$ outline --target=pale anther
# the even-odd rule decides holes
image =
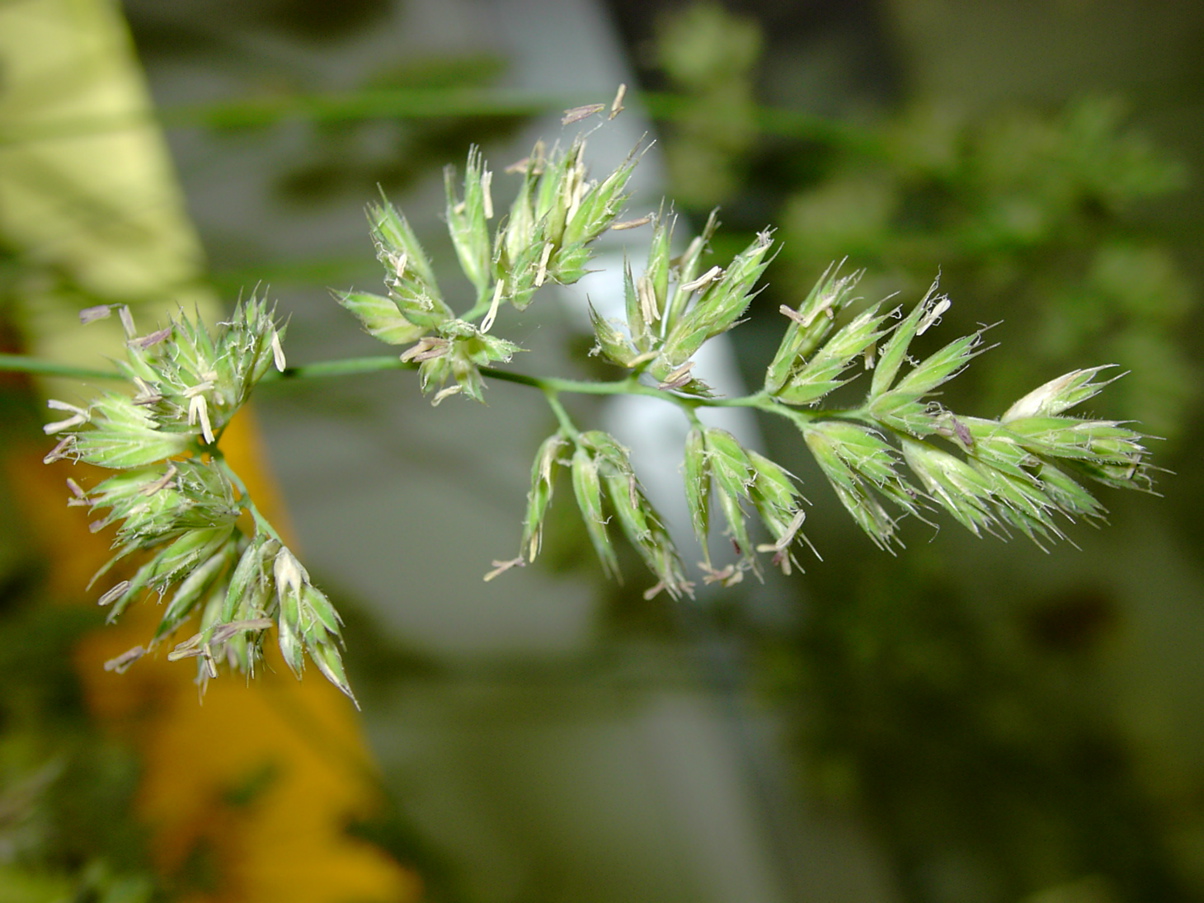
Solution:
[[[76,438],[74,435],[70,434],[61,439],[51,451],[43,459],[43,464],[49,464],[57,460],[67,457],[67,451],[71,446],[75,444]]]
[[[650,324],[661,319],[654,288],[651,281],[646,274],[642,274],[636,281],[636,287],[641,313],[646,323]]]
[[[80,311],[79,316],[81,324],[87,324],[96,320],[107,318],[111,315],[111,309],[110,305],[97,305]]]
[[[680,287],[683,292],[692,292],[720,279],[724,272],[722,268],[718,266],[713,266],[710,270],[691,282],[684,284]]]
[[[202,430],[202,434],[208,444],[212,444],[216,441],[209,416],[207,401],[204,395],[196,394],[190,399],[188,421],[189,425],[195,425],[199,422]]]
[[[116,672],[118,674],[123,674],[132,664],[145,655],[146,651],[141,645],[139,645],[104,663],[104,670]]]
[[[172,334],[173,327],[168,326],[142,337],[129,339],[129,343],[138,348],[144,350],[153,346],[168,338]]]
[[[526,562],[522,556],[516,558],[504,561],[496,560],[492,561],[493,569],[484,575],[483,581],[488,582],[503,573],[515,567],[521,567],[525,566]]]
[[[608,120],[612,120],[625,109],[623,103],[627,89],[626,83],[621,83],[618,88],[615,96],[610,107]]]
[[[118,308],[118,313],[128,340],[134,337],[136,330],[131,311],[128,306],[123,305]]]
[[[951,307],[951,300],[947,296],[942,296],[937,299],[935,304],[927,311],[921,320],[916,332],[917,336],[921,335],[932,326],[940,322],[941,315]]]
[[[483,195],[483,199],[484,215],[486,219],[492,219],[494,215],[494,211],[491,193],[492,172],[487,170],[481,176],[480,183]]]
[[[657,387],[662,390],[670,390],[679,388],[690,381],[690,372],[695,363],[692,359],[670,373]]]
[[[482,322],[480,330],[483,333],[488,333],[495,321],[499,308],[501,299],[503,295],[505,286],[505,279],[503,278],[496,282],[490,306]]]
[[[542,286],[547,276],[547,266],[553,247],[553,242],[546,242],[542,250],[537,272],[534,282],[534,286],[538,288]]]
[[[103,606],[107,606],[123,595],[130,588],[130,582],[127,580],[122,580],[107,591],[98,599],[98,605]]]
[[[606,104],[590,104],[569,109],[564,112],[561,121],[561,125],[568,125],[579,121],[606,109]]]
[[[648,214],[639,218],[615,223],[610,226],[611,231],[623,231],[641,227],[651,222],[653,218],[652,214]]]

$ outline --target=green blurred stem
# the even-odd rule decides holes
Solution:
[[[9,372],[18,372],[36,375],[93,380],[121,380],[127,377],[115,370],[97,370],[72,366],[24,355],[0,354],[0,371]]]
[[[331,122],[437,118],[528,117],[558,111],[592,102],[609,101],[608,97],[466,88],[407,88],[353,91],[342,93],[284,94],[165,108],[153,112],[138,110],[120,114],[75,116],[0,125],[0,146],[25,145],[37,141],[55,141],[143,128],[157,121],[166,128],[201,127],[220,129],[263,127],[286,121]],[[871,157],[884,156],[883,142],[871,131],[834,120],[793,110],[758,106],[755,111],[756,122],[764,134],[810,140],[839,147]],[[697,116],[698,100],[669,93],[629,92],[627,104],[640,104],[653,119],[672,122]]]

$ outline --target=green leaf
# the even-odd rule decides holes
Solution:
[[[669,323],[661,355],[671,369],[678,367],[691,357],[705,341],[730,329],[745,312],[756,293],[754,287],[770,261],[767,256],[772,244],[769,231],[759,233],[755,240],[735,258],[719,278],[703,289],[693,306],[673,322]]]
[[[1095,375],[1116,365],[1102,365],[1096,367],[1072,371],[1046,383],[1026,395],[1013,404],[1000,419],[1005,423],[1020,419],[1058,415],[1092,398],[1123,374],[1100,382],[1093,382]]]
[[[784,385],[773,394],[782,402],[792,405],[812,404],[849,380],[838,378],[859,358],[864,359],[867,352],[886,331],[879,328],[889,314],[881,314],[877,304],[861,313],[827,340],[816,352],[810,361],[797,360]]]
[[[901,477],[895,467],[897,455],[893,447],[872,431],[859,425],[843,421],[820,421],[807,424],[803,429],[804,439],[843,504],[855,521],[880,548],[891,550],[892,544],[899,543],[896,521],[882,505],[879,496],[888,500],[907,514],[918,515],[915,492]]]
[[[404,294],[421,294],[442,302],[429,258],[423,249],[407,219],[389,201],[379,204],[369,205],[368,212],[372,236],[376,245],[378,258],[385,268],[386,283]]]
[[[455,185],[455,168],[448,166],[444,171],[447,204],[446,208],[447,226],[463,271],[477,290],[477,301],[488,298],[492,282],[492,246],[487,221],[492,216],[491,185],[492,174],[485,168],[479,148],[474,146],[469,150],[463,183],[465,199],[459,200]]]
[[[370,293],[346,291],[333,293],[339,304],[356,316],[369,334],[385,343],[397,345],[415,341],[428,331],[428,327],[415,324],[406,319],[394,300]]]
[[[620,574],[616,553],[606,532],[606,518],[602,497],[602,490],[597,463],[586,448],[579,445],[573,453],[571,472],[574,491],[588,534],[605,572],[610,576],[618,578]]]
[[[785,387],[793,372],[805,364],[808,357],[815,351],[831,329],[838,313],[853,301],[852,292],[862,275],[863,270],[844,276],[839,275],[840,264],[831,264],[796,311],[784,306],[780,309],[791,321],[772,361],[767,370],[764,389],[773,396]]]
[[[937,387],[957,375],[971,359],[986,350],[981,344],[982,336],[981,331],[962,337],[951,342],[917,365],[900,380],[895,391],[907,395],[923,396],[929,394]]]
[[[882,349],[874,372],[869,396],[874,398],[882,394],[890,388],[902,364],[906,360],[911,341],[919,333],[921,321],[929,317],[934,310],[940,309],[947,304],[948,300],[946,296],[936,294],[939,280],[934,280],[924,297],[913,309],[907,317],[892,330],[890,337]]]
[[[568,443],[564,436],[558,433],[544,440],[536,454],[531,474],[531,486],[527,496],[528,502],[521,548],[528,561],[534,561],[540,549],[544,519],[552,498],[560,451]]]
[[[711,488],[711,471],[703,431],[697,427],[693,427],[688,434],[685,442],[684,463],[684,476],[685,492],[694,532],[708,566],[710,562],[708,539],[710,526],[709,507],[709,500]]]

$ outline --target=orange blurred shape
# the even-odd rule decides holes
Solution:
[[[254,681],[223,672],[200,697],[193,661],[167,662],[164,648],[141,659],[122,675],[104,670],[102,663],[151,638],[160,615],[152,598],[134,606],[117,623],[89,633],[77,648],[76,665],[91,712],[105,729],[134,743],[144,764],[136,814],[151,831],[154,863],[175,898],[193,903],[332,903],[349,900],[400,903],[422,899],[421,879],[377,847],[345,833],[347,823],[371,815],[381,802],[379,780],[351,703],[314,668],[298,682],[268,643],[268,655]],[[52,563],[49,593],[56,599],[90,603],[104,588],[83,591],[92,575],[111,555],[108,533],[91,534],[85,511],[67,506],[66,477],[91,486],[100,479],[63,460],[47,467],[40,461],[45,449],[21,454],[5,462],[23,517]],[[282,508],[266,471],[251,417],[245,412],[226,429],[221,446],[265,514],[279,526]]]

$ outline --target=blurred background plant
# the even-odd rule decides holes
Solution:
[[[1197,466],[1200,248],[1199,117],[1201,15],[1192,3],[1089,2],[1020,9],[925,2],[688,5],[662,12],[617,0],[607,7],[646,93],[664,155],[664,191],[690,216],[723,206],[716,260],[725,260],[772,222],[785,249],[736,341],[748,384],[757,385],[780,337],[779,304],[795,305],[833,257],[867,269],[863,293],[917,299],[939,269],[954,335],[1002,320],[990,335],[1003,346],[949,388],[949,405],[996,415],[1027,389],[1074,367],[1111,360],[1132,373],[1100,399],[1101,415],[1134,419],[1159,436],[1165,500],[1106,497],[1112,524],[1050,554],[911,526],[898,559],[873,550],[823,490],[808,491],[827,564],[677,608],[598,581],[582,560],[589,539],[553,506],[542,557],[554,567],[498,589],[477,584],[489,555],[512,541],[531,454],[548,425],[494,391],[486,414],[443,408],[427,434],[422,399],[379,377],[298,392],[281,388],[261,412],[314,577],[348,613],[349,672],[368,713],[363,727],[383,774],[374,814],[333,820],[417,869],[432,900],[689,899],[988,901],[1194,900],[1204,896],[1204,776]],[[571,22],[537,3],[435,4],[269,2],[162,4],[130,0],[125,7],[211,267],[175,284],[215,286],[227,300],[263,279],[292,314],[290,360],[333,357],[369,348],[351,325],[329,328],[321,286],[375,282],[360,211],[381,184],[436,237],[440,166],[480,141],[495,158],[528,142],[525,117],[608,96],[614,85],[589,85],[590,50],[609,34],[600,6]],[[215,785],[223,807],[165,873],[162,839],[145,825],[166,785],[147,780],[167,746],[94,738],[97,705],[62,656],[93,618],[43,606],[45,584],[66,566],[13,516],[4,521],[4,762],[3,885],[38,900],[73,893],[111,900],[174,896],[238,900],[234,821],[274,803],[271,758],[253,759]],[[28,314],[31,294],[70,296],[69,309],[114,300],[6,222],[4,308],[9,348],[39,348],[58,327]],[[799,453],[797,432],[763,424],[766,451],[816,487],[823,475]],[[37,431],[31,385],[13,381],[2,432],[10,444]],[[584,342],[569,315],[529,322],[543,348]],[[58,181],[58,204],[86,210],[79,183]],[[442,262],[455,256],[437,237],[427,247]],[[34,144],[10,128],[9,147]]]
[[[882,290],[914,294],[939,267],[943,286],[976,303],[950,311],[961,327],[1000,317],[993,339],[1024,344],[1025,354],[997,356],[949,393],[967,392],[987,410],[1001,409],[1024,382],[1085,352],[1116,361],[1134,377],[1113,401],[1122,417],[1138,418],[1166,440],[1171,470],[1188,471],[1200,388],[1198,328],[1199,217],[1185,228],[1182,212],[1199,191],[1176,153],[1157,146],[1146,129],[1155,122],[1180,140],[1180,152],[1198,153],[1201,134],[1181,121],[1180,103],[1151,85],[1126,101],[1035,81],[1009,95],[991,83],[985,68],[1006,53],[1007,16],[953,9],[950,5],[895,3],[883,20],[895,28],[895,52],[942,53],[920,26],[941,21],[946,38],[997,24],[1001,40],[972,50],[988,58],[943,81],[931,76],[942,65],[896,57],[893,74],[910,78],[909,90],[865,74],[884,64],[843,71],[847,95],[809,96],[817,109],[844,103],[843,120],[762,111],[750,98],[781,96],[788,33],[769,41],[764,62],[733,48],[755,46],[756,16],[705,3],[661,20],[653,59],[674,93],[665,137],[681,204],[725,204],[725,220],[752,230],[765,216],[782,224],[783,259],[796,277],[775,281],[761,301],[771,310],[803,275],[844,254]],[[1126,555],[1147,579],[1145,586],[1104,565],[1018,561],[1012,548],[968,547],[958,536],[911,549],[898,561],[864,558],[853,575],[817,568],[809,576],[806,612],[792,631],[748,629],[774,697],[793,709],[796,750],[810,791],[862,812],[886,846],[902,900],[1078,900],[1193,899],[1199,892],[1199,762],[1179,744],[1196,730],[1183,721],[1153,728],[1134,680],[1161,686],[1160,719],[1193,719],[1186,673],[1140,661],[1141,633],[1158,621],[1187,619],[1198,639],[1199,577],[1163,584],[1153,565],[1200,541],[1184,515],[1164,511],[1163,525],[1136,547],[1102,553]],[[736,122],[758,121],[763,141],[729,136],[710,78],[723,81],[725,96],[749,98]],[[716,33],[740,36],[728,49],[679,64],[681,47],[706,48]],[[1165,483],[1172,509],[1195,496],[1176,476]],[[826,40],[842,47],[854,22],[829,28]],[[1143,41],[1165,36],[1173,14],[1141,34]],[[1135,517],[1124,500],[1115,500],[1114,524]],[[729,193],[696,195],[698,185],[721,186]],[[873,31],[861,29],[862,47],[873,53]],[[1073,41],[1065,54],[1089,69]],[[1021,58],[1041,41],[1015,47]],[[1185,531],[1164,532],[1177,519]]]

